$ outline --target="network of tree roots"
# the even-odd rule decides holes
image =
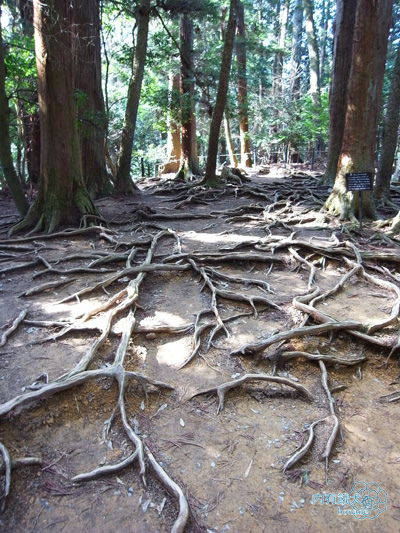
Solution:
[[[363,231],[319,212],[329,193],[314,172],[284,170],[276,179],[260,172],[244,184],[239,176],[216,190],[164,180],[143,180],[138,195],[96,202],[105,222],[76,230],[68,229],[51,235],[6,236],[18,217],[11,211],[0,218],[0,279],[2,295],[0,357],[4,375],[0,392],[1,501],[5,526],[13,525],[12,510],[18,499],[13,494],[14,476],[23,471],[27,480],[56,467],[56,452],[15,436],[42,408],[50,410],[57,396],[79,413],[78,398],[83,385],[95,384],[93,395],[105,395],[100,427],[104,429],[101,442],[121,448],[115,459],[95,464],[88,459],[86,471],[63,470],[61,495],[71,494],[88,481],[118,477],[132,467],[145,486],[157,483],[169,493],[162,502],[170,506],[162,527],[176,532],[206,530],[211,506],[200,506],[176,465],[165,460],[166,440],[170,448],[194,450],[205,446],[195,424],[188,424],[188,409],[214,420],[232,412],[251,393],[263,404],[285,401],[309,406],[306,431],[299,421],[287,455],[280,457],[279,476],[286,480],[307,482],[303,474],[319,464],[328,482],[337,465],[331,462],[338,446],[347,451],[342,425],[345,415],[338,409],[337,394],[352,386],[352,378],[343,385],[344,376],[358,376],[371,359],[379,356],[383,371],[395,361],[400,344],[398,318],[400,301],[399,242],[372,222],[365,221]],[[161,419],[172,409],[178,419],[174,438],[168,435],[162,443],[151,431],[150,421]],[[385,305],[367,310],[357,307],[366,295]],[[384,402],[400,400],[400,393],[391,389]],[[240,476],[244,484],[254,462],[250,456],[247,471]],[[342,381],[330,373],[340,368]],[[69,418],[65,411],[56,425]],[[395,203],[399,195],[394,188],[392,198]],[[157,357],[161,345],[164,359]]]

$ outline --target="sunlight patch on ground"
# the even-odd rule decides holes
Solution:
[[[161,311],[156,311],[150,316],[148,316],[140,320],[140,326],[157,326],[166,325],[176,327],[183,326],[187,325],[187,321],[182,317],[172,313]]]
[[[253,242],[255,239],[255,237],[250,235],[241,235],[236,233],[222,234],[224,235],[219,234],[190,231],[183,234],[183,239],[185,239],[205,243],[216,243],[214,244],[223,243],[234,243]]]
[[[158,348],[156,357],[157,361],[160,365],[168,365],[166,366],[177,368],[183,364],[189,355],[188,347],[188,343],[186,337],[178,340],[167,343],[163,345],[159,345]]]

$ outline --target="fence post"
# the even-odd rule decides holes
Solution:
[[[145,175],[144,163],[144,159],[145,158],[141,157],[141,176],[144,177]]]

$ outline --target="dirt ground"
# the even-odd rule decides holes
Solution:
[[[17,466],[11,472],[11,487],[0,516],[0,532],[171,532],[179,510],[178,501],[155,474],[150,455],[182,490],[190,509],[186,532],[241,532],[400,531],[399,471],[400,373],[398,363],[400,280],[399,242],[389,238],[374,224],[366,221],[362,230],[320,216],[319,208],[328,191],[318,186],[318,175],[298,169],[291,173],[278,169],[251,173],[251,182],[228,184],[223,191],[189,191],[150,179],[142,181],[138,197],[99,200],[98,207],[107,223],[73,234],[7,238],[7,231],[18,218],[9,198],[0,198],[0,375],[0,440],[13,460],[34,456],[39,464]],[[129,466],[90,481],[74,482],[73,477],[102,466],[118,463],[135,452],[135,442],[143,443],[144,476],[137,458]],[[319,312],[310,317],[301,306],[318,287],[324,297],[311,304]],[[220,410],[216,387],[252,374],[246,383],[227,387]],[[64,384],[75,367],[76,383],[53,393],[48,384]],[[343,324],[343,328],[320,333],[314,326],[323,322]],[[27,315],[5,340],[3,335],[23,310]],[[340,427],[326,459],[322,459],[337,420]],[[301,449],[306,452],[295,464],[287,466],[288,459]],[[92,356],[84,368],[75,366],[92,349]],[[10,400],[38,392],[36,401]],[[121,368],[127,380],[121,406]],[[316,421],[312,446],[304,448]],[[0,490],[6,490],[5,470],[3,465]],[[341,281],[343,286],[336,293],[326,293]],[[112,284],[103,282],[119,271]],[[154,384],[154,380],[169,385],[170,389]],[[303,325],[311,330],[296,334]],[[112,424],[107,422],[118,405]]]

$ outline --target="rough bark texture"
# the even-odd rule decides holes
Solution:
[[[301,64],[301,48],[303,28],[303,15],[302,0],[296,0],[295,6],[293,12],[293,25],[292,42],[291,65],[291,99],[298,99],[300,96]]]
[[[116,190],[120,193],[131,193],[136,188],[131,178],[131,166],[133,143],[138,109],[147,51],[148,32],[150,12],[150,0],[141,0],[138,13],[137,28],[137,37],[132,68],[132,74],[129,85],[125,116],[120,148],[116,181]]]
[[[230,164],[231,167],[236,168],[238,167],[238,161],[235,152],[232,136],[230,126],[229,116],[227,115],[227,111],[225,111],[224,116],[224,126],[226,143],[228,151]]]
[[[343,138],[334,188],[324,207],[333,214],[338,215],[343,219],[353,218],[358,211],[358,194],[346,193],[345,174],[351,172],[374,172],[374,156],[376,141],[376,136],[380,105],[389,31],[393,0],[382,0],[375,2],[368,0],[357,0],[357,6],[353,38],[352,59],[349,78],[347,107]],[[366,216],[375,217],[372,194],[363,192],[363,211]]]
[[[107,171],[105,153],[105,141],[107,129],[107,123],[101,78],[101,52],[100,29],[100,17],[99,0],[78,0],[74,5],[74,37],[76,65],[75,74],[75,87],[78,91],[78,110],[79,132],[84,182],[89,193],[93,198],[111,192],[110,176]]]
[[[182,148],[181,167],[185,169],[185,176],[188,174],[200,174],[198,160],[196,133],[196,120],[194,112],[194,89],[193,60],[193,23],[187,14],[183,14],[180,19],[181,69],[182,116]]]
[[[25,153],[25,158],[27,166],[29,183],[38,184],[40,176],[40,123],[38,107],[38,99],[37,92],[33,93],[23,93],[23,99],[20,99],[18,106],[23,128],[23,138]],[[18,5],[23,33],[33,39],[34,30],[33,25],[33,5],[31,0],[19,0]],[[30,105],[26,107],[26,100],[27,96],[30,100]],[[36,105],[37,109],[32,111]]]
[[[225,39],[220,72],[217,97],[211,121],[206,165],[205,182],[211,185],[217,181],[216,172],[219,134],[227,99],[227,95],[234,43],[238,9],[238,0],[230,0],[230,6],[229,17],[225,35]]]
[[[175,119],[176,113],[179,106],[180,80],[180,75],[175,73],[175,76],[171,70],[169,76],[169,95],[168,116],[167,161],[160,169],[160,174],[174,173],[178,172],[180,166],[181,152],[181,130]]]
[[[20,108],[21,119],[23,124],[25,153],[28,172],[29,181],[35,184],[39,183],[40,173],[40,125],[39,112],[29,113],[25,112],[23,104]]]
[[[238,76],[238,93],[239,115],[240,143],[241,167],[252,167],[250,151],[250,146],[248,122],[247,78],[246,63],[246,42],[244,12],[244,8],[241,2],[239,2],[236,48]]]
[[[324,175],[323,182],[327,184],[334,184],[339,156],[342,144],[347,102],[347,89],[352,57],[353,35],[357,0],[338,0],[335,22],[335,33],[333,55],[333,64],[330,88],[330,115],[328,156],[326,170]]]
[[[38,78],[38,93],[41,128],[41,170],[39,191],[36,199],[23,222],[16,228],[36,224],[37,229],[43,228],[49,232],[53,231],[58,225],[77,222],[82,214],[95,214],[96,210],[83,184],[79,141],[76,120],[76,108],[74,102],[71,23],[72,15],[70,5],[63,0],[49,0],[46,4],[38,0],[34,0],[35,49]]]
[[[400,45],[398,45],[395,64],[392,73],[390,90],[387,105],[384,125],[381,154],[378,169],[374,191],[375,198],[386,201],[390,199],[390,183],[393,171],[394,158],[396,149],[399,123],[400,99]]]
[[[9,109],[8,100],[5,89],[5,75],[4,48],[3,44],[1,22],[0,24],[0,161],[3,171],[5,179],[18,210],[21,216],[25,215],[29,209],[29,205],[24,193],[21,183],[19,180],[13,164],[10,145],[9,130]],[[0,0],[0,19],[1,17],[1,9],[3,2]]]

